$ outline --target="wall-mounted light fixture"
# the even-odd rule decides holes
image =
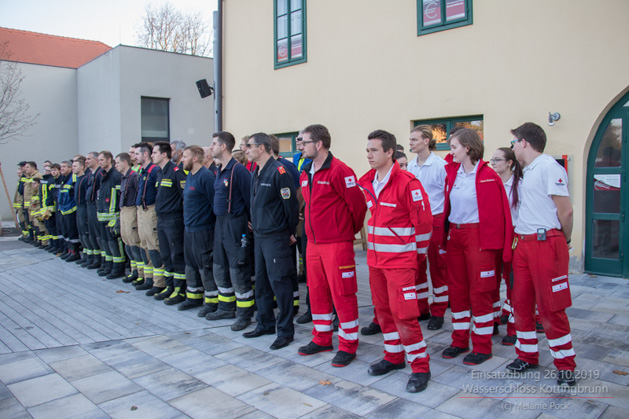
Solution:
[[[552,126],[556,123],[554,122],[559,120],[561,116],[559,112],[553,113],[549,112],[548,122],[549,126]]]
[[[210,86],[209,85],[206,79],[203,79],[196,82],[197,87],[200,94],[201,98],[204,98],[209,96],[213,94],[214,90],[214,88]]]

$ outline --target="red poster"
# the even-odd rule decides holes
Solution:
[[[291,38],[291,56],[293,59],[302,57],[302,35],[300,34],[292,37]]]
[[[441,24],[441,0],[423,0],[423,26],[430,26],[432,25]]]
[[[465,4],[464,0],[446,0],[446,21],[450,21],[465,18],[466,14],[465,8]]]

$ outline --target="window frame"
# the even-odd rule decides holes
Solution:
[[[171,137],[171,133],[170,128],[171,128],[170,119],[170,98],[155,97],[147,96],[141,96],[140,111],[140,136],[143,142],[155,143],[156,142],[165,141],[170,142]],[[142,122],[142,103],[143,99],[148,99],[161,101],[165,101],[167,105],[166,109],[167,133],[167,138],[159,137],[146,137],[143,135]]]
[[[285,158],[294,156],[297,152],[296,147],[296,139],[299,135],[299,131],[288,131],[290,132],[278,133],[272,134],[278,138],[283,137],[291,137],[291,151],[289,152],[281,152],[279,153],[282,157],[286,157]]]
[[[412,129],[419,125],[444,124],[446,125],[446,139],[447,135],[457,122],[466,122],[470,121],[479,120],[483,121],[483,134],[484,132],[484,115],[470,115],[470,116],[443,118],[430,119],[422,120],[416,120],[412,121]],[[445,143],[437,143],[435,150],[438,151],[449,151],[450,148],[446,141]]]
[[[296,59],[292,59],[291,55],[292,46],[291,42],[292,30],[290,18],[291,10],[291,0],[275,0],[273,1],[274,31],[274,69],[279,69],[307,62],[307,19],[306,6],[307,0],[301,0],[302,24],[302,56]],[[287,45],[289,57],[287,61],[283,62],[278,62],[278,24],[277,26],[278,14],[277,5],[279,1],[284,1],[287,5]]]
[[[466,16],[467,17],[448,22],[445,21],[446,15],[446,0],[440,0],[441,9],[442,23],[437,25],[431,25],[427,27],[423,26],[423,0],[417,0],[417,20],[418,36],[420,36],[442,31],[456,28],[473,24],[473,0],[463,0],[465,5],[466,12]]]

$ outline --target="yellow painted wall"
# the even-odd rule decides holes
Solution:
[[[600,120],[616,99],[629,90],[629,0],[474,0],[472,25],[417,37],[417,1],[410,0],[307,0],[307,63],[275,70],[273,59],[273,0],[229,0],[224,2],[224,128],[238,136],[257,131],[275,133],[296,131],[312,123],[323,123],[332,133],[332,151],[361,175],[368,169],[364,152],[367,134],[375,129],[389,130],[408,149],[408,134],[413,120],[474,115],[484,115],[486,160],[497,147],[508,145],[510,130],[528,120],[537,123],[546,129],[549,140],[548,154],[569,154],[572,158],[571,189],[575,212],[575,231],[573,236],[572,269],[580,269],[584,237],[586,164],[589,147]],[[551,128],[547,123],[549,111],[561,113],[561,119]]]

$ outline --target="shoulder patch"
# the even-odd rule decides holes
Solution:
[[[283,188],[280,190],[282,198],[285,200],[289,199],[291,197],[291,193],[290,188],[286,187],[287,188]]]
[[[308,182],[307,180],[303,180],[301,184],[303,186],[301,187],[306,187],[308,186]]]
[[[356,187],[356,181],[354,176],[353,175],[344,178],[346,184],[346,188]]]
[[[418,201],[423,200],[423,197],[420,189],[410,191],[412,192],[412,198],[414,202]]]
[[[277,167],[278,172],[281,174],[285,174],[286,172],[285,168],[283,168],[285,167],[281,165]],[[285,199],[287,199],[286,197]]]
[[[176,172],[179,171],[179,167],[177,166],[176,166],[172,169]]]

